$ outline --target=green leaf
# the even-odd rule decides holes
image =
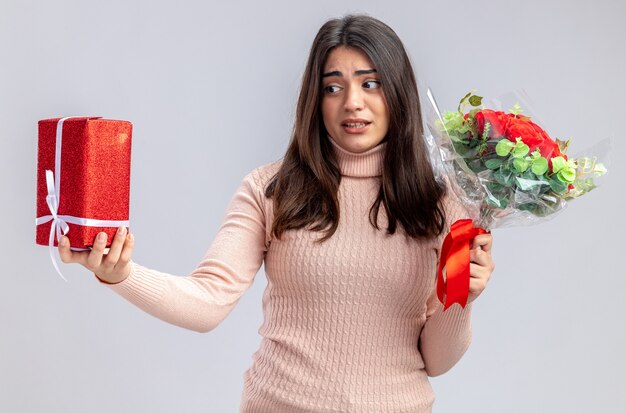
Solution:
[[[448,134],[453,142],[454,143],[461,143],[465,145],[469,145],[469,141],[466,136],[462,134],[453,133]]]
[[[490,159],[485,162],[485,166],[489,169],[493,170],[497,169],[502,165],[503,161],[500,159],[494,158],[496,159]]]
[[[576,177],[576,171],[569,168],[563,168],[557,175],[558,179],[559,179],[564,182],[569,183],[573,183]]]
[[[476,147],[471,147],[467,145],[457,144],[459,145],[455,145],[455,149],[459,155],[466,159],[469,159],[477,157],[478,151]]]
[[[489,139],[489,133],[491,129],[491,124],[490,122],[486,122],[484,126],[483,132],[481,138],[482,141],[485,142]]]
[[[477,173],[484,171],[486,169],[485,166],[480,159],[474,159],[467,163],[471,170]]]
[[[461,113],[463,112],[463,107],[464,109],[466,99],[471,96],[473,92],[468,92],[460,101],[458,107],[458,112]]]
[[[574,159],[568,159],[566,163],[568,169],[572,169],[574,171],[578,168],[578,164],[576,160]]]
[[[564,193],[567,189],[568,184],[558,179],[550,179],[549,181],[551,189],[555,192],[558,193]]]
[[[494,179],[500,184],[506,187],[511,187],[514,181],[514,174],[507,170],[503,170],[502,168],[494,172]]]
[[[469,130],[469,126],[467,122],[466,123],[463,115],[457,112],[448,111],[443,114],[443,122],[438,121],[438,126],[440,130],[446,130],[450,136],[456,135],[461,136],[465,135]]]
[[[548,169],[548,162],[546,158],[543,157],[533,158],[531,169],[533,173],[539,176],[539,175],[543,175]]]
[[[523,191],[529,191],[534,189],[538,189],[540,190],[542,186],[548,186],[548,184],[540,180],[532,179],[517,177],[516,180],[516,186],[522,190]]]
[[[533,213],[536,211],[537,207],[538,206],[534,203],[530,202],[526,203],[523,203],[515,206],[520,210],[525,211],[527,211]]]
[[[529,146],[524,143],[520,141],[518,141],[515,145],[515,146],[512,152],[512,156],[516,158],[524,157],[528,154],[530,150]]]
[[[485,200],[488,205],[494,207],[500,207],[500,203],[498,199],[494,197],[487,197]]]
[[[505,187],[498,183],[496,182],[490,181],[488,182],[487,183],[487,189],[491,192],[499,192],[503,191]]]
[[[509,112],[516,115],[520,114],[523,110],[522,110],[520,105],[518,104],[520,103],[515,103],[513,107],[514,108],[509,109]]]
[[[514,143],[507,139],[501,139],[497,144],[495,149],[497,154],[500,156],[505,157],[509,155],[511,151],[515,146],[515,143]]]
[[[559,156],[557,157],[552,158],[552,169],[553,173],[557,173],[561,171],[562,169],[566,167],[567,163],[567,162],[563,157]]]
[[[515,158],[513,161],[513,166],[517,172],[521,173],[525,172],[528,168],[529,166],[529,162],[522,158]]]
[[[596,176],[600,176],[606,174],[607,172],[607,170],[605,166],[601,163],[597,163],[594,168],[593,171],[596,175]]]
[[[483,97],[475,95],[473,95],[469,97],[469,102],[471,105],[476,107],[481,105]]]
[[[508,199],[505,197],[501,197],[499,198],[498,199],[499,203],[499,207],[503,209],[507,207],[509,203]]]
[[[523,178],[533,180],[537,180],[538,178],[538,176],[534,174],[531,170],[532,169],[528,169],[520,176]]]
[[[507,207],[508,205],[508,199],[505,197],[487,196],[486,199],[487,204],[491,206],[503,209]]]
[[[556,142],[557,144],[561,153],[565,154],[567,152],[570,142],[570,140],[564,141],[566,140],[559,140],[557,137]]]

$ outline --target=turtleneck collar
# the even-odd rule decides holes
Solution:
[[[372,177],[381,176],[386,145],[386,142],[381,143],[375,147],[361,153],[356,153],[350,152],[340,147],[332,138],[328,137],[333,147],[334,153],[339,164],[342,176],[355,177]]]

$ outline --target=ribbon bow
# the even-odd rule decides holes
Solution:
[[[55,231],[58,240],[60,240],[61,236],[67,234],[69,231],[69,226],[65,220],[58,216],[58,192],[55,188],[54,175],[51,170],[46,170],[46,181],[48,194],[46,197],[46,201],[52,216],[52,221],[50,229],[49,242],[49,251],[51,259],[56,270],[63,280],[67,281],[60,270],[58,262],[53,252],[54,240]]]
[[[470,276],[469,272],[470,262],[470,243],[477,235],[489,233],[482,228],[474,227],[472,219],[463,219],[457,221],[452,224],[450,231],[445,238],[442,246],[438,269],[437,280],[437,294],[439,299],[444,305],[444,311],[455,303],[459,303],[463,309],[466,306],[469,292]],[[446,279],[444,282],[443,273],[444,267],[446,270]],[[444,302],[444,292],[447,297]]]

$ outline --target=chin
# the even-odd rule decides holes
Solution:
[[[367,151],[372,149],[382,142],[377,140],[371,140],[373,141],[361,142],[349,142],[349,144],[343,146],[348,148],[347,150],[351,152],[358,153],[366,152]]]

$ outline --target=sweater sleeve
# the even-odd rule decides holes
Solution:
[[[245,177],[230,203],[223,223],[212,244],[195,270],[189,276],[177,276],[149,269],[132,261],[130,275],[122,282],[115,284],[103,284],[148,313],[169,323],[199,332],[208,332],[215,328],[230,312],[251,284],[262,263],[269,243],[266,228],[266,210],[267,206],[258,174],[254,171]]]
[[[430,376],[438,376],[450,370],[462,357],[470,345],[472,336],[471,323],[471,313],[472,303],[468,303],[463,309],[458,303],[454,304],[444,312],[444,307],[437,297],[436,284],[427,302],[426,309],[426,320],[419,337],[419,348],[423,358],[426,372]],[[446,227],[443,232],[436,250],[437,255],[439,259],[441,243],[452,223],[459,219],[466,218],[468,214],[463,204],[449,189],[444,204],[446,214]]]

